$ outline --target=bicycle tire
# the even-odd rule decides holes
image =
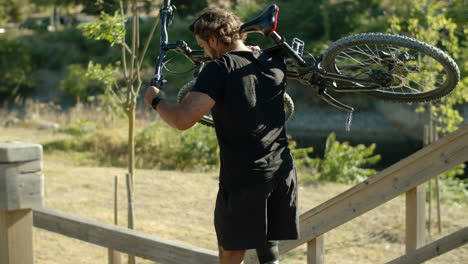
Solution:
[[[196,81],[196,79],[192,79],[191,81],[182,86],[177,95],[177,101],[178,103],[182,102],[183,98],[191,91]],[[206,126],[210,127],[214,127],[214,122],[211,116],[206,114],[197,122],[199,123]]]
[[[364,79],[371,80],[370,74],[377,68],[380,72],[384,72],[387,76],[391,75],[389,85],[377,90],[359,92],[365,95],[379,99],[400,102],[424,102],[438,99],[450,93],[456,86],[460,78],[460,72],[457,65],[453,59],[439,48],[409,37],[382,33],[364,33],[343,38],[331,44],[325,52],[321,64],[325,71],[340,74],[344,76],[361,78],[365,75]],[[392,67],[382,59],[381,54],[386,54],[392,61]],[[343,86],[351,86],[350,83],[337,82],[338,87]],[[364,86],[366,84],[355,83],[353,85]],[[404,56],[409,55],[401,61],[399,56]],[[359,59],[352,57],[354,53]],[[368,57],[364,63],[363,57]],[[420,85],[422,89],[417,89]]]
[[[294,104],[292,98],[286,93],[284,93],[284,105],[285,117],[286,121],[290,119],[294,112]],[[191,91],[195,83],[196,79],[193,79],[181,87],[177,95],[177,101],[178,103],[182,102],[183,98]],[[200,121],[198,121],[199,123],[210,127],[214,127],[214,123],[212,117],[209,115],[204,115]]]

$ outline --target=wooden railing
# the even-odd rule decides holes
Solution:
[[[218,263],[218,257],[216,252],[160,238],[155,236],[151,236],[144,233],[114,225],[102,223],[97,221],[67,214],[59,211],[46,208],[34,208],[34,226],[43,229],[87,242],[107,248],[114,249],[118,251],[150,260],[160,263],[175,264],[189,263],[194,264],[199,264],[203,263],[210,264]]]
[[[428,146],[339,195],[308,211],[300,217],[301,227],[299,240],[280,242],[280,253],[283,254],[303,244],[307,244],[307,264],[323,264],[324,240],[325,233],[349,221],[405,192],[407,199],[406,206],[407,210],[406,241],[407,254],[388,263],[419,263],[468,243],[468,231],[466,227],[452,234],[424,246],[424,189],[421,184],[441,173],[468,160],[468,125],[459,130]],[[24,258],[24,251],[32,251],[28,241],[32,240],[30,232],[22,232],[33,225],[53,232],[164,264],[198,263],[203,264],[218,263],[216,252],[167,240],[118,226],[106,224],[57,211],[40,207],[41,201],[33,211],[34,223],[29,223],[31,216],[26,210],[21,225],[12,229],[3,223],[9,214],[16,216],[18,211],[9,211],[14,205],[16,209],[35,204],[29,203],[8,205],[5,209],[0,207],[0,229],[5,232],[0,233],[0,262],[5,264],[22,263],[32,264],[32,257],[17,263],[18,258]],[[0,182],[0,198],[5,197],[10,193],[17,195],[18,190],[8,190],[12,186],[8,185],[3,190]],[[246,257],[246,264],[258,263],[254,253],[249,251]],[[2,248],[2,245],[14,245],[27,245],[21,249]],[[12,233],[22,234],[20,239],[10,237]],[[29,166],[26,161],[24,168]],[[4,202],[0,199],[0,205]]]
[[[327,232],[357,217],[407,191],[407,205],[415,205],[421,207],[421,203],[410,201],[408,199],[424,201],[417,193],[422,191],[414,189],[428,180],[449,169],[468,160],[468,124],[464,127],[419,151],[348,190],[301,215],[300,220],[300,240],[280,242],[280,253],[283,254],[303,244],[308,243],[308,263],[321,263],[323,256],[323,235]],[[424,221],[420,221],[421,215],[413,214],[422,208],[411,208],[407,208],[407,222],[407,228],[412,231],[424,229]],[[421,234],[413,232],[406,232],[414,237],[407,237],[407,252],[410,246],[411,250],[423,245],[413,242],[420,240]],[[246,260],[246,264],[258,263],[254,253],[250,250]],[[416,219],[408,219],[408,214]]]

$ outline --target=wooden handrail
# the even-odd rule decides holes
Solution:
[[[213,264],[218,263],[218,259],[217,252],[163,239],[155,236],[151,236],[144,233],[114,225],[107,224],[47,208],[35,208],[33,211],[33,220],[34,226],[43,229],[94,244],[102,247],[114,249],[121,252],[133,255],[163,264],[198,264],[202,263],[207,264]]]
[[[387,263],[388,264],[407,264],[422,263],[433,258],[443,254],[449,251],[468,243],[468,227],[465,227],[442,238],[432,242],[407,254],[402,256]]]
[[[300,220],[300,240],[282,241],[279,246],[281,255],[355,218],[436,176],[449,169],[468,160],[468,124],[463,127],[391,166],[372,177],[301,215]],[[246,258],[246,263],[257,263],[254,251],[249,251]]]

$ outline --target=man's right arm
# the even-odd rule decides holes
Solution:
[[[208,113],[215,104],[215,102],[209,95],[199,92],[190,92],[180,104],[170,105],[165,100],[161,100],[157,105],[155,110],[157,110],[164,121],[174,128],[181,130],[185,130],[191,127],[202,118],[204,114]],[[147,105],[151,107],[152,100],[160,94],[160,90],[157,88],[152,86],[147,89],[144,99]]]

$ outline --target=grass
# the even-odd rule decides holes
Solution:
[[[138,169],[135,175],[135,202],[136,229],[157,236],[209,249],[217,250],[212,218],[217,185],[217,171],[202,173]],[[45,206],[83,217],[91,218],[107,223],[113,223],[113,210],[114,180],[117,175],[118,182],[118,203],[119,225],[126,226],[126,209],[125,168],[111,167],[101,167],[86,153],[67,153],[55,151],[45,153],[43,163],[45,178]],[[325,234],[326,263],[348,264],[355,263],[384,263],[404,254],[405,232],[405,201],[402,195],[367,213]],[[107,249],[35,228],[34,233],[34,255],[36,264],[107,264]],[[28,123],[5,128],[0,127],[0,142],[13,140],[18,141],[45,143],[70,137],[66,134],[38,129]],[[344,184],[318,182],[314,184],[300,185],[300,209],[303,213],[351,187]],[[467,226],[468,214],[467,208],[457,208],[442,204],[443,233],[439,236],[434,225],[431,241]],[[445,254],[425,263],[466,263],[468,254],[468,245]],[[306,250],[304,245],[284,255],[281,263],[288,264],[306,263]],[[137,259],[137,263],[142,264],[153,263],[142,259]]]

